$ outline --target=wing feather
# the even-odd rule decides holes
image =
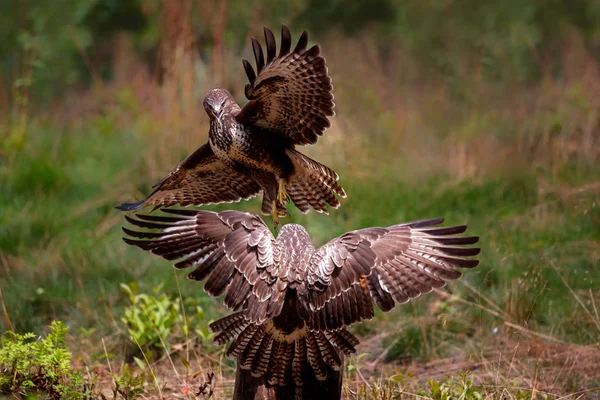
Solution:
[[[374,316],[373,302],[383,311],[389,311],[398,303],[402,303],[445,285],[446,281],[456,279],[462,275],[456,268],[472,268],[478,265],[478,261],[469,257],[479,254],[480,248],[467,247],[479,241],[476,236],[453,236],[465,232],[467,226],[442,227],[434,226],[443,223],[442,218],[410,222],[385,228],[369,228],[347,233],[317,249],[306,261],[306,288],[303,304],[307,304],[310,309],[307,323],[310,329],[325,330],[334,330]]]
[[[264,30],[265,41],[267,49],[267,63],[271,63],[276,56],[276,43],[275,38],[272,31],[269,29],[265,27]]]
[[[329,117],[334,115],[333,88],[324,59],[320,53],[320,47],[316,45],[307,50],[308,36],[306,32],[302,33],[294,50],[290,52],[291,38],[288,28],[282,25],[280,52],[276,57],[276,45],[274,35],[268,28],[264,29],[266,48],[266,65],[261,44],[253,37],[251,42],[256,65],[256,72],[247,60],[243,60],[243,66],[249,81],[245,89],[246,97],[250,100],[235,118],[242,123],[285,136],[293,144],[302,145],[315,143],[318,137],[330,126]]]
[[[275,240],[270,231],[259,217],[251,214],[234,211],[225,211],[218,213],[203,211],[162,210],[173,216],[150,216],[138,214],[134,217],[126,217],[131,224],[141,228],[160,229],[160,232],[149,232],[123,228],[126,235],[131,236],[123,238],[126,243],[154,253],[168,260],[179,260],[174,266],[178,268],[197,267],[187,276],[191,279],[199,281],[206,280],[204,290],[214,297],[226,293],[224,304],[231,309],[238,309],[246,304],[258,303],[257,313],[250,313],[249,322],[258,323],[270,316],[268,312],[280,312],[283,301],[281,293],[285,291],[285,282],[278,280],[276,275],[277,269],[270,268],[278,262],[274,257],[273,247]],[[267,304],[267,300],[275,305]]]
[[[215,204],[227,202],[236,202],[254,197],[260,193],[261,188],[255,180],[230,168],[215,156],[207,142],[186,158],[162,180],[155,185],[155,190],[146,198],[138,202],[121,204],[117,208],[123,211],[136,211],[152,205],[154,208],[167,207],[177,204],[182,206]]]
[[[255,59],[257,68],[257,71],[260,77],[260,72],[261,72],[265,64],[262,48],[260,44],[257,39],[253,38],[252,39],[252,46]]]

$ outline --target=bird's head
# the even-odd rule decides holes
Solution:
[[[232,106],[236,106],[235,100],[233,98],[230,92],[225,89],[220,88],[216,88],[209,91],[205,97],[203,103],[206,112],[211,119],[211,120],[216,119],[218,122],[222,118],[223,114],[231,111]]]

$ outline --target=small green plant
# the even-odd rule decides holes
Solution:
[[[172,297],[162,292],[162,285],[153,288],[153,294],[138,293],[138,285],[134,282],[129,284],[121,284],[122,289],[129,297],[131,305],[126,308],[122,321],[126,323],[131,340],[144,351],[147,359],[151,360],[154,352],[168,351],[174,335],[179,335],[178,338],[187,338],[190,332],[195,334],[202,345],[212,340],[212,335],[208,331],[208,325],[202,307],[193,299],[186,299],[185,304],[187,319],[182,316],[180,299]],[[135,359],[138,364],[142,363],[140,359]]]
[[[355,392],[348,388],[346,389],[353,399],[358,400],[398,400],[402,398],[403,391],[399,388],[397,382],[390,380],[386,382],[377,381],[372,378],[368,385],[364,384]]]
[[[82,375],[74,370],[71,364],[71,353],[66,349],[65,339],[68,328],[60,321],[54,321],[51,325],[51,332],[43,339],[32,333],[20,334],[10,331],[5,332],[1,341],[0,354],[0,393],[24,396],[30,393],[43,392],[53,399],[84,399],[91,398],[91,394],[84,383]]]
[[[152,358],[153,350],[159,351],[165,347],[168,352],[169,346],[168,338],[172,333],[180,318],[180,309],[179,302],[172,300],[169,296],[162,292],[162,284],[153,289],[153,295],[141,293],[137,293],[138,289],[137,284],[133,283],[129,284],[121,284],[121,288],[129,297],[131,305],[126,308],[122,321],[126,323],[130,337],[135,344],[140,346],[145,353],[148,360]]]
[[[458,379],[450,378],[443,382],[432,379],[428,380],[430,392],[422,391],[418,393],[421,395],[436,400],[480,400],[484,398],[484,394],[476,387],[473,386],[473,380],[470,376],[470,372],[460,373]]]
[[[138,398],[144,391],[145,376],[144,372],[135,373],[133,369],[128,366],[124,363],[118,373],[113,373],[111,374],[114,380],[115,386],[113,389],[113,395],[116,400],[119,395],[125,400]]]

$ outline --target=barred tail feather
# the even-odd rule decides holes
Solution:
[[[263,376],[267,370],[270,363],[270,359],[273,347],[274,340],[272,335],[268,334],[269,335],[265,335],[258,350],[257,355],[254,359],[252,363],[251,369],[251,373],[253,377],[259,377]]]
[[[248,343],[246,347],[243,351],[239,359],[239,362],[242,369],[249,369],[251,368],[255,358],[259,351],[262,343],[265,337],[265,330],[264,325],[261,325],[256,331]]]
[[[232,343],[228,349],[226,355],[230,359],[236,359],[243,352],[254,335],[258,329],[257,325],[250,324],[242,331]]]
[[[308,352],[308,359],[317,379],[322,381],[327,378],[327,365],[324,360],[317,342],[315,335],[309,331],[307,335]]]
[[[209,332],[216,334],[216,335],[213,341],[215,345],[222,345],[235,339],[246,328],[251,324],[244,317],[242,312],[237,312],[214,322],[209,325]]]
[[[292,375],[294,382],[296,386],[302,386],[304,381],[303,377],[307,362],[308,355],[307,354],[307,346],[305,336],[300,338],[296,339],[295,343],[294,356],[292,363]]]
[[[343,352],[345,356],[351,357],[356,354],[356,347],[359,343],[358,339],[352,334],[345,329],[341,329],[336,331],[328,331],[324,333],[328,339],[332,344]]]
[[[317,379],[322,381],[326,379],[331,370],[338,371],[343,367],[343,355],[351,356],[356,353],[358,339],[344,328],[333,330],[310,330],[303,327],[291,333],[284,333],[274,326],[271,319],[259,325],[253,323],[240,311],[218,320],[209,325],[209,330],[216,334],[214,341],[218,346],[232,341],[227,353],[227,357],[236,360],[241,368],[250,371],[252,376],[256,378],[264,377],[265,381],[274,386],[285,386],[292,383],[300,387],[306,379],[305,374],[311,370]]]
[[[287,153],[294,165],[295,171],[291,176],[286,179],[285,190],[293,202],[303,213],[307,213],[311,206],[316,212],[328,213],[327,206],[338,208],[340,203],[336,196],[346,197],[346,193],[337,181],[339,179],[337,174],[333,170],[295,150],[288,150]]]
[[[267,373],[267,380],[270,385],[274,385],[285,386],[289,381],[288,375],[290,375],[292,362],[294,355],[294,342],[283,341],[278,343],[277,349],[272,352],[271,359],[269,365],[269,369]]]

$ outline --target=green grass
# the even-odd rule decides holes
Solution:
[[[113,206],[132,197],[127,181],[141,182],[140,193],[146,193],[153,182],[145,181],[142,174],[145,143],[131,134],[108,134],[102,131],[46,131],[42,126],[12,166],[4,165],[0,171],[3,187],[0,199],[0,247],[7,258],[1,287],[9,315],[16,329],[36,330],[54,318],[66,319],[85,326],[105,320],[97,313],[123,303],[118,283],[136,281],[148,288],[165,280],[169,291],[175,289],[173,273],[168,264],[125,246],[121,241],[120,227],[124,222],[121,213]],[[564,319],[579,306],[561,280],[561,274],[575,291],[594,290],[592,277],[600,273],[598,259],[593,257],[595,245],[600,238],[600,208],[594,204],[597,192],[592,190],[565,197],[551,191],[540,195],[542,179],[545,186],[564,190],[600,180],[600,171],[592,166],[574,163],[562,165],[558,173],[550,175],[542,168],[521,173],[453,182],[450,176],[431,176],[417,184],[403,182],[390,174],[358,179],[341,175],[349,196],[340,209],[332,211],[329,216],[313,213],[303,215],[294,210],[286,221],[304,224],[318,245],[346,231],[371,226],[383,226],[415,219],[444,216],[448,224],[468,224],[470,233],[481,236],[481,267],[467,273],[466,280],[502,305],[506,284],[525,275],[539,273],[546,286],[537,301],[531,317],[543,326]],[[258,203],[254,201],[230,206],[258,212]],[[200,294],[199,286],[185,283],[182,287],[183,292]],[[91,315],[86,315],[86,307],[94,304],[104,306]],[[576,341],[585,342],[585,334]],[[227,204],[212,209],[225,209]]]
[[[344,174],[352,165],[336,165],[348,194],[340,209],[332,211],[329,216],[310,213],[304,216],[295,210],[285,222],[303,223],[318,245],[349,230],[372,226],[385,226],[410,220],[442,216],[450,224],[469,224],[468,233],[481,236],[481,265],[447,288],[452,297],[430,294],[352,329],[366,340],[383,330],[388,332],[378,348],[390,347],[384,361],[397,365],[410,360],[425,362],[455,355],[459,347],[476,353],[495,340],[495,328],[504,329],[506,321],[566,343],[597,346],[600,334],[593,308],[598,301],[597,278],[600,274],[598,247],[600,239],[600,211],[597,200],[600,170],[592,164],[575,160],[551,166],[541,163],[516,171],[510,170],[458,180],[447,173],[432,173],[416,181],[408,178],[410,171],[393,164],[359,177]],[[147,143],[133,132],[120,132],[116,129],[68,129],[36,125],[27,144],[13,163],[0,166],[0,238],[2,302],[6,312],[0,322],[0,329],[7,330],[9,321],[17,332],[40,332],[54,319],[64,320],[74,333],[93,328],[93,338],[119,333],[110,358],[124,357],[127,352],[117,343],[128,341],[122,317],[129,300],[120,288],[121,283],[137,282],[141,292],[150,293],[153,287],[163,283],[165,292],[176,299],[179,295],[175,274],[169,263],[125,245],[121,240],[122,214],[113,206],[148,192],[152,181],[145,172]],[[227,313],[218,302],[208,298],[197,284],[186,281],[184,271],[177,273],[182,296],[198,298],[209,319]],[[258,200],[235,205],[221,205],[214,210],[230,208],[259,212]],[[85,350],[101,360],[105,351],[99,346]]]

